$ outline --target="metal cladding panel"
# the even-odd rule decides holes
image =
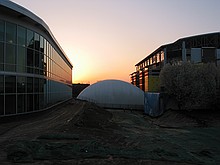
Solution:
[[[164,110],[162,103],[162,102],[161,98],[160,93],[154,93],[146,92],[145,95],[145,99],[144,112],[149,115],[155,117],[157,117],[163,114]]]
[[[135,107],[143,107],[144,103],[144,93],[142,90],[131,84],[123,81],[117,80],[103,80],[105,81],[98,82],[88,87],[81,92],[77,98],[83,100],[85,100],[96,103],[102,106],[110,108],[129,108],[135,109]]]
[[[201,48],[191,48],[191,62],[193,63],[197,63],[202,62],[201,55]]]
[[[217,53],[216,58],[218,60],[220,60],[220,49],[215,50],[217,51],[216,55]]]
[[[159,76],[149,76],[148,81],[149,81],[148,84],[149,82],[148,87],[148,91],[153,92],[158,92],[159,90],[160,85]]]

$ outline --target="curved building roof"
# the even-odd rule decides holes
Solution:
[[[182,46],[182,42],[185,41],[186,43],[186,47],[192,47],[196,48],[203,47],[215,47],[220,48],[220,32],[212,32],[214,33],[209,33],[197,35],[181,38],[172,43],[166,44],[165,44],[161,46],[155,50],[150,54],[148,55],[142,60],[135,65],[136,66],[140,65],[141,64],[151,57],[155,55],[157,53],[165,48],[173,49],[174,51],[178,50],[178,46],[180,49]]]
[[[72,65],[69,59],[66,55],[65,53],[59,44],[56,39],[53,35],[47,24],[40,18],[30,11],[23,7],[11,1],[7,0],[0,0],[0,7],[2,6],[14,12],[19,14],[19,18],[27,18],[34,22],[36,26],[43,28],[43,30],[47,30],[46,31],[55,43],[64,56],[71,67],[72,67]]]
[[[78,99],[85,100],[96,103],[97,104],[103,107],[108,108],[113,108],[134,109],[143,109],[144,101],[144,93],[142,90],[131,84],[120,80],[105,80],[96,83],[86,88],[81,92],[77,98]]]

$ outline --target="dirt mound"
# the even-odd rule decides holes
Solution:
[[[210,110],[201,110],[187,111],[181,110],[183,111],[177,110],[168,110],[161,116],[157,118],[152,118],[148,117],[147,119],[151,120],[153,124],[154,124],[161,127],[179,128],[192,127],[213,127],[220,126],[220,112],[217,110],[214,111]]]
[[[80,127],[97,128],[102,128],[109,124],[110,121],[112,117],[112,113],[111,113],[96,105],[92,103],[87,103],[83,110],[71,121],[69,121],[75,124],[73,125]]]
[[[199,126],[197,121],[193,118],[186,115],[177,111],[170,110],[166,112],[161,116],[157,118],[153,118],[149,119],[152,120],[153,124],[154,124],[161,127],[179,128],[188,127],[197,127]]]

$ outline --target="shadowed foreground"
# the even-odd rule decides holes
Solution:
[[[21,120],[16,120],[12,122],[2,123],[0,127],[1,132],[0,141],[0,158],[1,164],[10,164],[14,163],[23,164],[80,164],[166,164],[186,165],[189,164],[220,164],[220,129],[219,125],[204,127],[199,127],[200,123],[196,120],[179,113],[169,112],[160,118],[156,119],[152,119],[138,112],[114,110],[105,110],[90,103],[72,100],[64,105],[50,111],[41,114],[36,117],[32,116]]]

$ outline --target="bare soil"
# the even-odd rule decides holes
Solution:
[[[157,164],[166,165],[215,164],[220,164],[220,136],[219,113],[207,113],[201,114],[198,119],[196,113],[188,113],[190,114],[174,111],[169,111],[159,118],[151,118],[138,111],[122,110],[106,110],[99,107],[94,104],[73,99],[72,100],[53,109],[44,112],[11,118],[4,119],[0,119],[0,160],[1,164],[30,164],[39,165],[43,164],[47,165],[76,164],[82,165],[93,164],[132,164],[137,165],[141,164],[152,165]]]

